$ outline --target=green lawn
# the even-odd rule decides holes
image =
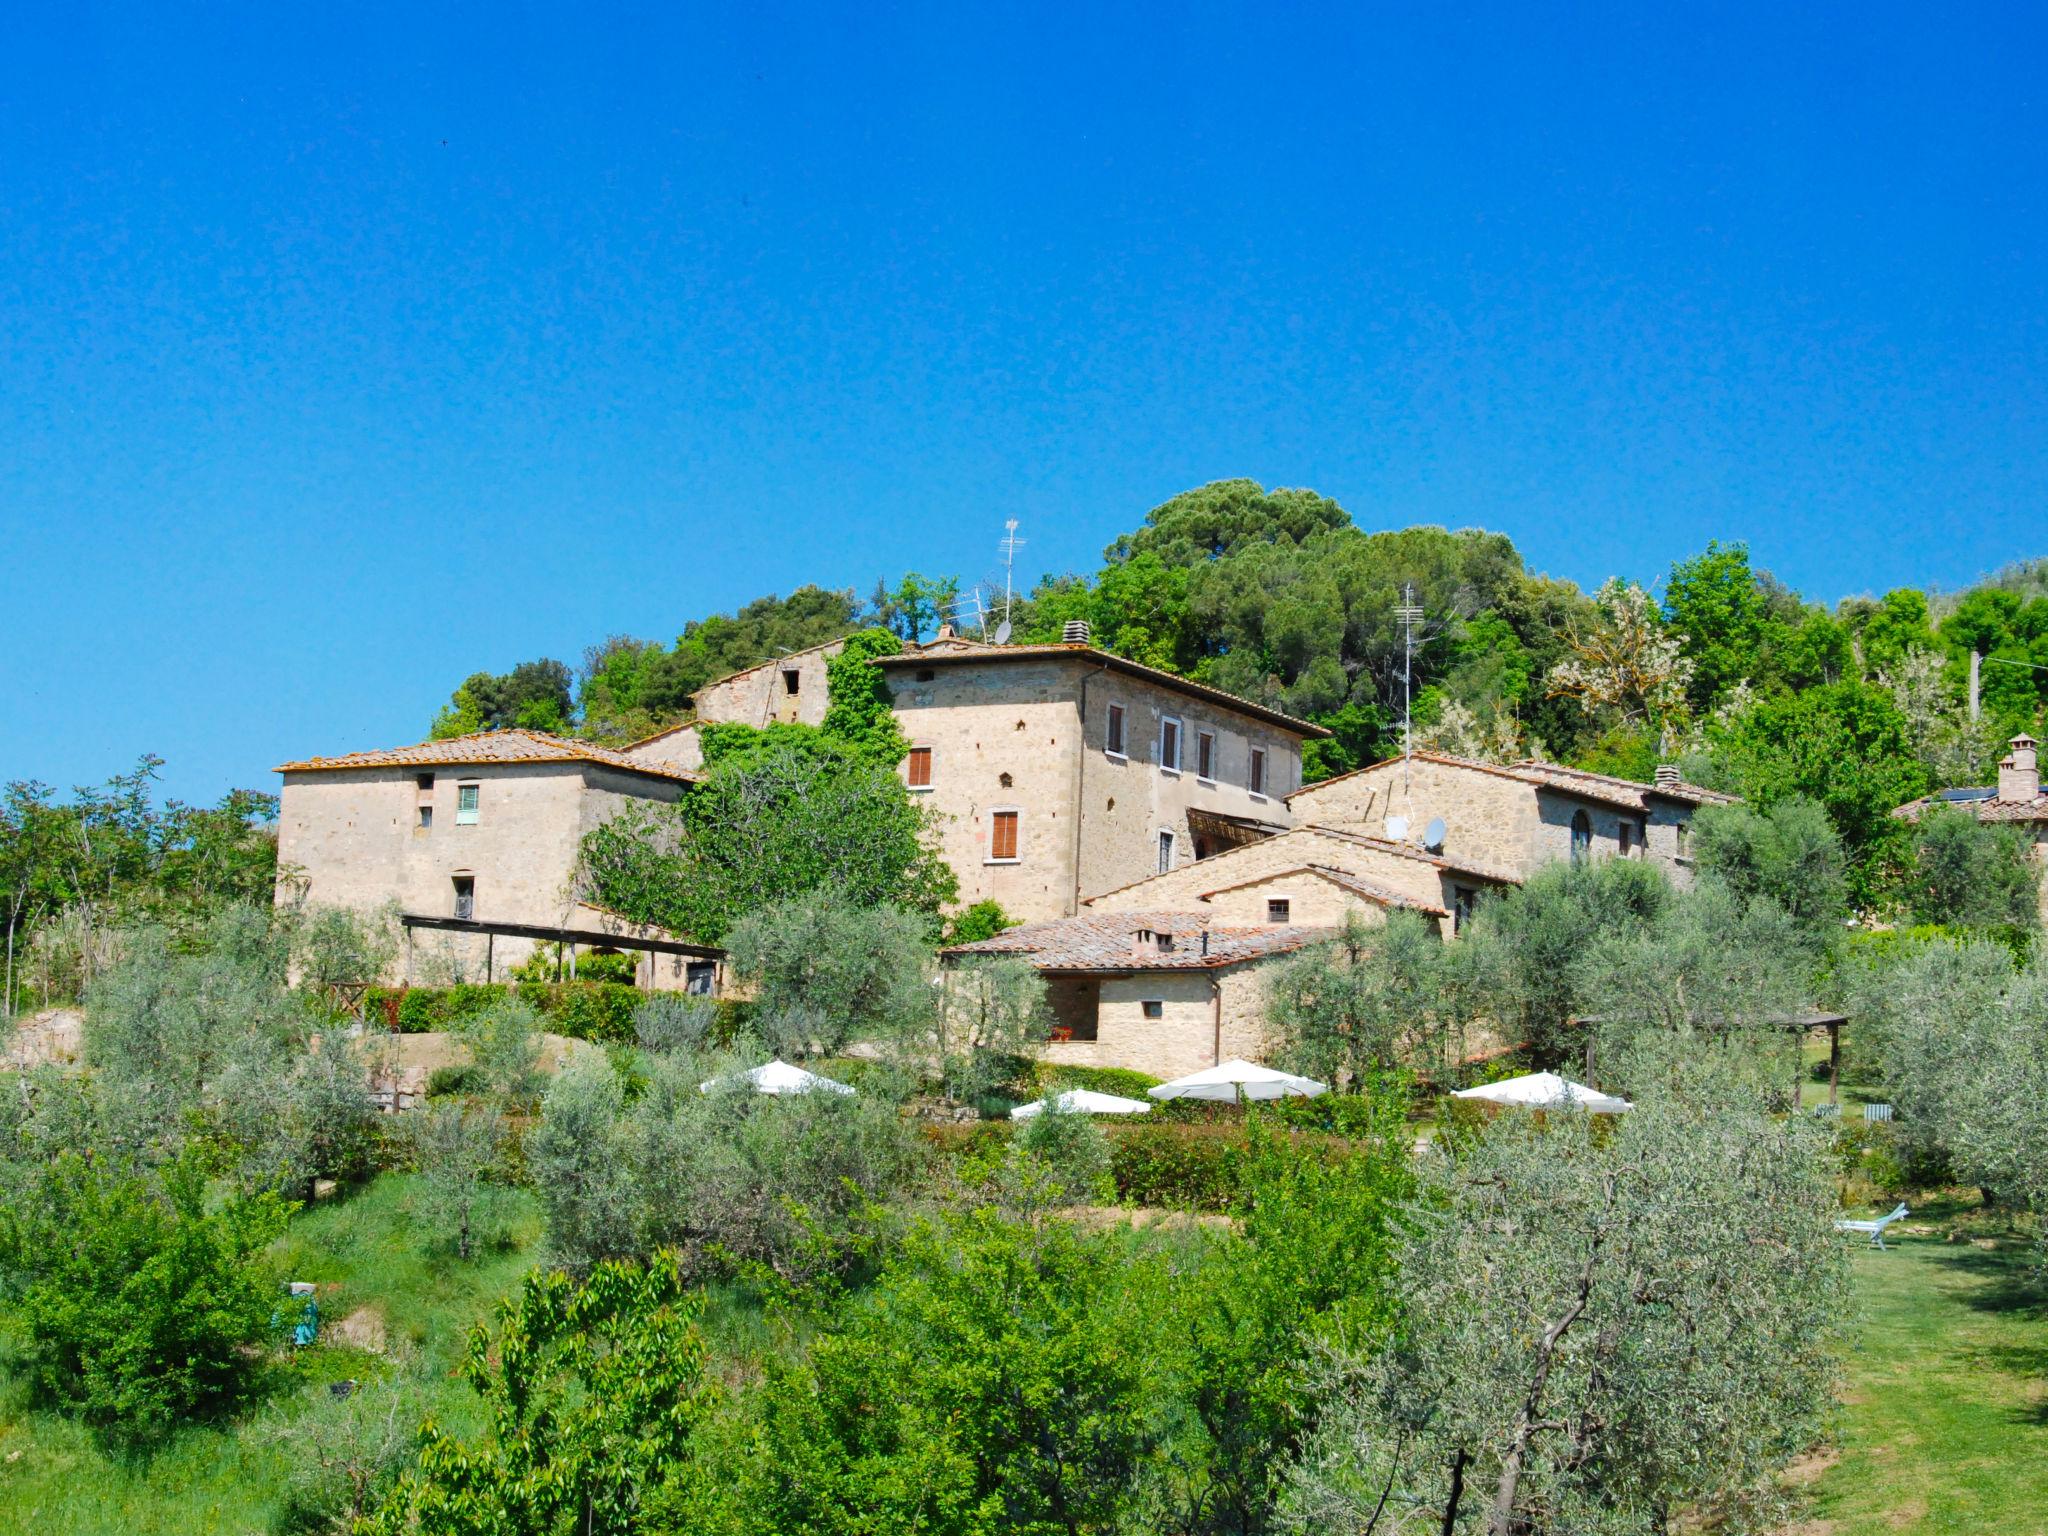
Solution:
[[[429,1390],[460,1418],[468,1391],[449,1376],[469,1327],[527,1268],[540,1225],[531,1197],[516,1195],[513,1246],[465,1265],[435,1250],[409,1221],[410,1176],[386,1174],[350,1199],[310,1209],[295,1218],[282,1247],[289,1276],[319,1282],[324,1324],[333,1325],[354,1313],[360,1326],[375,1317],[387,1336],[382,1354],[328,1342],[302,1353],[264,1401],[232,1428],[193,1428],[148,1460],[112,1460],[78,1427],[55,1415],[27,1410],[18,1383],[0,1384],[0,1528],[54,1536],[228,1536],[272,1531],[305,1421],[328,1405],[328,1382],[373,1379],[402,1358],[416,1361]]]
[[[2008,1536],[2048,1533],[2048,1305],[2030,1273],[2036,1255],[2030,1244],[1960,1206],[1931,1202],[1886,1237],[1891,1251],[1860,1250],[1854,1260],[1859,1316],[1853,1334],[1838,1459],[1813,1483],[1810,1523],[1797,1528],[1813,1536],[1857,1536],[1865,1532],[1996,1533]]]

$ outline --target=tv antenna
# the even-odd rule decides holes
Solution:
[[[1403,601],[1394,610],[1394,617],[1402,626],[1404,644],[1402,673],[1403,693],[1403,786],[1404,798],[1409,792],[1410,766],[1412,762],[1412,676],[1416,627],[1424,618],[1424,609],[1416,602],[1413,582],[1403,585]]]
[[[1003,615],[999,643],[1007,640],[1012,614],[1014,589],[1013,584],[1013,572],[1016,553],[1027,542],[1016,535],[1020,522],[1014,518],[1005,521],[1005,533],[999,544],[999,551],[1003,558],[1004,574]]]

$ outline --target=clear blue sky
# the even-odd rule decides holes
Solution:
[[[671,639],[687,618],[809,581],[868,588],[879,573],[987,570],[1004,516],[1022,518],[1030,569],[1093,569],[1102,546],[1172,492],[1225,475],[1320,488],[1371,528],[1430,522],[1505,530],[1535,568],[1590,584],[1616,570],[1648,581],[1713,536],[1750,541],[1756,558],[1814,597],[1968,579],[2048,545],[2048,163],[2039,6],[1499,7],[899,7],[278,6],[9,7],[0,84],[0,776],[93,781],[155,750],[173,794],[209,799],[296,754],[412,741],[461,676],[625,632]]]

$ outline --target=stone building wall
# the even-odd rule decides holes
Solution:
[[[1351,838],[1331,835],[1315,826],[1298,826],[1285,833],[1212,856],[1208,859],[1093,898],[1087,905],[1104,911],[1203,910],[1202,895],[1246,880],[1284,875],[1307,865],[1326,865],[1390,887],[1416,900],[1454,910],[1458,877],[1425,860],[1359,844]]]
[[[478,920],[562,926],[574,906],[569,887],[581,834],[633,799],[675,800],[681,784],[578,763],[437,765],[286,773],[279,799],[280,872],[303,880],[308,901],[369,913],[394,902],[403,912],[453,917],[456,875],[473,878]],[[484,940],[476,935],[437,935],[429,947],[461,965],[465,974],[482,975]],[[491,943],[493,963],[498,972],[531,954],[533,941],[500,937]],[[466,783],[479,787],[476,823],[457,824],[458,787]],[[431,826],[420,826],[421,806],[432,807]]]
[[[695,772],[703,767],[703,751],[696,727],[698,722],[691,721],[623,748],[625,755],[640,760]]]
[[[1521,875],[1534,866],[1539,828],[1535,788],[1529,784],[1492,772],[1419,759],[1405,766],[1398,759],[1299,791],[1289,802],[1297,821],[1338,827],[1384,837],[1388,817],[1405,817],[1407,838],[1418,841],[1433,818],[1441,817],[1447,826],[1445,852]]]
[[[1216,970],[1136,972],[1118,975],[1055,978],[1051,986],[1056,1000],[1066,993],[1072,1002],[1094,999],[1097,1039],[1049,1043],[1040,1050],[1043,1059],[1056,1064],[1130,1068],[1163,1079],[1185,1075],[1237,1057],[1260,1061],[1269,1053],[1266,1014],[1268,980],[1281,956]],[[1161,1003],[1161,1018],[1143,1016],[1145,1001]]]
[[[826,669],[828,661],[843,648],[844,640],[837,640],[774,659],[709,684],[692,696],[699,720],[742,724],[758,728],[778,721],[816,726],[822,722],[828,703]]]
[[[1269,901],[1284,898],[1288,903],[1288,925],[1339,928],[1353,915],[1367,926],[1384,925],[1388,908],[1364,898],[1312,870],[1296,869],[1265,875],[1211,897],[1202,904],[1213,912],[1215,923],[1224,926],[1260,926],[1269,923]]]
[[[1195,842],[1186,813],[1193,808],[1288,826],[1293,820],[1284,797],[1300,784],[1300,738],[1290,732],[1144,679],[1109,671],[1081,660],[1073,663],[1076,704],[1084,710],[1086,750],[1080,796],[1087,829],[1082,845],[1079,897],[1082,901],[1159,871],[1161,832],[1173,835],[1172,864],[1175,869],[1195,863]],[[1168,717],[1181,722],[1181,765],[1178,772],[1161,763],[1162,724]],[[1119,757],[1106,749],[1110,705],[1124,708],[1125,752]],[[1248,783],[1250,755],[1255,747],[1266,753],[1266,791],[1254,795]],[[1214,736],[1211,778],[1198,773],[1201,734]]]
[[[930,749],[930,787],[917,792],[940,820],[940,851],[958,876],[960,904],[995,899],[1013,919],[1035,920],[1068,915],[1073,909],[1075,834],[1074,800],[1080,733],[1069,667],[1060,658],[986,666],[954,664],[891,673],[890,681],[898,723],[911,747]],[[994,860],[991,842],[995,811],[1017,812],[1017,857],[1005,863]]]

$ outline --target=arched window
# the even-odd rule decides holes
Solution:
[[[1583,809],[1575,812],[1571,822],[1571,858],[1574,863],[1584,862],[1590,855],[1592,843],[1592,827],[1589,815]]]

